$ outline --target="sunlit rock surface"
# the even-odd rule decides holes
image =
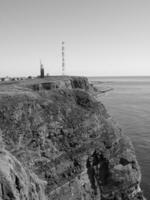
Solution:
[[[37,79],[19,82],[11,82],[0,84],[0,127],[1,131],[0,144],[0,199],[5,200],[108,200],[144,200],[140,187],[141,175],[132,144],[130,140],[122,134],[121,130],[108,114],[104,106],[94,98],[94,93],[95,89],[89,84],[87,78],[77,77],[52,77],[44,79]]]

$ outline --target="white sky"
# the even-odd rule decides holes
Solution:
[[[37,75],[39,72],[39,63],[41,58],[45,67],[45,71],[53,75],[61,74],[61,41],[66,41],[66,74],[71,75],[99,76],[140,75],[150,75],[150,0],[0,0],[0,76],[18,76]]]

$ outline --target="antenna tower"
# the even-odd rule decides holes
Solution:
[[[66,42],[62,41],[62,75],[65,75],[65,43]]]

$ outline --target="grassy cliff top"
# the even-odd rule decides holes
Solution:
[[[16,81],[8,81],[0,82],[0,97],[4,95],[18,95],[16,94],[34,95],[35,97],[35,92],[43,90],[62,89],[66,89],[78,88],[88,90],[89,88],[89,86],[88,79],[84,77],[80,77],[62,76],[49,76],[51,77],[40,78],[28,79]]]

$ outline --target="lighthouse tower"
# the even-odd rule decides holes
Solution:
[[[40,59],[40,78],[44,78],[44,68],[42,63]]]

